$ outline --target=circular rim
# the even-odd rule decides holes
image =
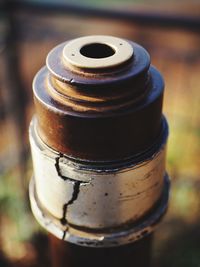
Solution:
[[[144,77],[150,66],[150,57],[148,53],[144,48],[137,44],[132,42],[128,43],[133,47],[134,53],[132,59],[128,65],[128,68],[124,66],[115,72],[103,72],[103,76],[101,72],[91,73],[88,71],[93,69],[84,69],[83,74],[82,72],[72,71],[72,66],[70,69],[70,65],[64,64],[62,53],[63,53],[63,49],[68,42],[64,42],[51,50],[47,56],[46,61],[46,66],[51,75],[62,82],[67,83],[71,85],[81,86],[82,89],[89,86],[94,87],[107,85],[112,84],[113,87],[116,84],[121,84],[125,82],[129,82],[135,79],[141,75]]]
[[[75,67],[95,69],[108,68],[114,67],[122,64],[129,60],[133,55],[133,47],[128,42],[123,39],[111,36],[101,35],[91,35],[93,36],[81,37],[68,42],[65,46],[62,54],[64,61],[67,65],[69,63]],[[112,55],[107,57],[101,58],[93,58],[87,57],[81,54],[80,50],[85,46],[92,44],[103,44],[109,46],[116,52]]]

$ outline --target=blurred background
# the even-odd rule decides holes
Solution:
[[[167,167],[172,180],[171,200],[168,212],[155,235],[153,247],[153,267],[186,267],[200,267],[200,99],[200,1],[196,0],[133,0],[100,0],[50,1],[46,0],[8,1],[1,0],[0,5],[0,138],[0,267],[15,266],[49,266],[48,239],[46,233],[34,219],[30,210],[28,198],[28,183],[32,173],[32,168],[28,140],[28,126],[34,111],[32,96],[32,81],[35,74],[44,64],[48,52],[56,45],[66,40],[81,36],[95,34],[107,34],[129,39],[139,43],[147,49],[151,56],[152,64],[158,68],[164,76],[166,85],[164,104],[164,112],[168,119],[170,126],[170,135],[168,149]]]

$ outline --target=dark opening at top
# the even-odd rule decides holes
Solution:
[[[104,58],[112,56],[115,52],[115,50],[113,48],[106,44],[97,43],[94,43],[83,46],[80,50],[80,53],[84,56],[90,58]]]

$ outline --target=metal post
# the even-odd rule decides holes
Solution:
[[[150,65],[150,58],[146,50],[137,44],[126,40],[110,36],[89,36],[76,39],[59,45],[49,53],[45,67],[41,69],[34,79],[33,88],[36,110],[36,116],[33,120],[30,127],[30,139],[34,169],[34,177],[30,183],[30,197],[32,210],[38,222],[51,233],[50,237],[53,264],[58,267],[69,266],[150,266],[151,235],[154,229],[166,211],[168,201],[169,181],[165,169],[165,156],[168,128],[166,120],[162,114],[162,105],[164,85],[162,77],[156,69]]]
[[[51,250],[52,267],[78,267],[82,266],[93,267],[130,267],[149,267],[151,263],[151,255],[152,235],[149,235],[139,241],[126,245],[117,247],[107,248],[95,248],[79,246],[60,240],[52,235],[50,233],[49,237]]]
[[[18,23],[15,12],[17,11],[12,4],[10,0],[2,1],[3,6],[2,10],[4,15],[7,22],[6,29],[5,44],[6,52],[4,57],[5,63],[5,72],[6,76],[7,84],[6,92],[4,92],[7,101],[6,105],[8,114],[12,120],[12,124],[14,127],[16,138],[15,142],[17,145],[17,155],[14,157],[19,159],[19,168],[21,179],[22,185],[25,189],[25,176],[27,152],[27,147],[24,142],[24,135],[26,132],[26,124],[25,119],[26,109],[28,98],[23,81],[22,75],[20,71],[20,57]]]

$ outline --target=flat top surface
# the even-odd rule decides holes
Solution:
[[[130,59],[133,55],[133,48],[129,42],[123,39],[111,36],[101,35],[90,35],[92,36],[81,37],[68,42],[65,46],[63,50],[63,57],[65,64],[69,63],[76,67],[85,68],[90,68],[94,69],[114,67],[124,63]]]

